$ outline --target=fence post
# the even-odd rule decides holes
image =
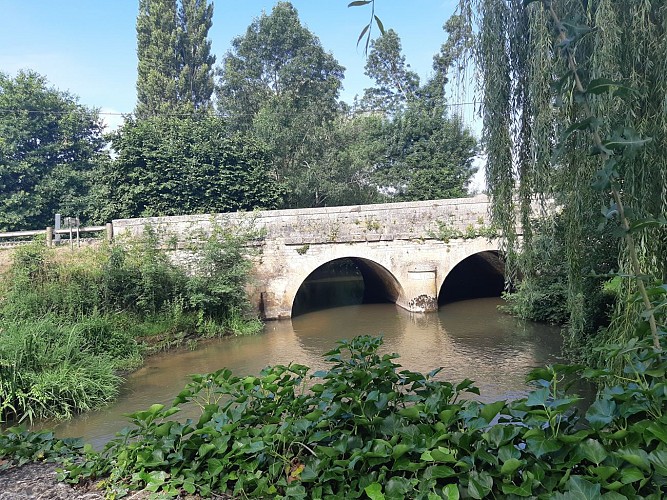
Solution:
[[[112,243],[113,237],[113,227],[112,223],[106,223],[106,237],[108,242],[111,243]]]
[[[46,227],[46,246],[50,248],[53,244],[53,228],[49,226],[50,227]]]
[[[61,229],[61,214],[57,213],[56,215],[55,213],[55,229],[57,230]],[[56,233],[55,236],[55,240],[56,244],[59,244],[61,237],[60,233]]]

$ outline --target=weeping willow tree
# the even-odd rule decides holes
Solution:
[[[476,69],[483,124],[483,141],[487,155],[487,180],[494,223],[502,228],[511,268],[529,279],[537,273],[530,244],[536,230],[549,235],[549,225],[534,223],[549,200],[556,202],[564,228],[563,245],[567,272],[568,344],[576,351],[599,342],[587,311],[591,309],[591,284],[601,285],[592,275],[609,271],[599,247],[612,257],[618,274],[636,278],[622,280],[616,310],[604,341],[626,339],[639,308],[648,308],[644,302],[631,300],[645,283],[654,280],[664,283],[667,276],[667,237],[664,223],[641,224],[637,221],[657,221],[667,213],[667,3],[663,0],[460,0],[458,15],[471,27],[473,42],[462,57]],[[617,226],[600,233],[600,219]],[[518,237],[517,225],[522,228],[523,239]]]

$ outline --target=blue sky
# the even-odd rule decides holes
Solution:
[[[115,112],[131,112],[135,106],[136,56],[136,35],[135,28],[138,0],[0,0],[3,23],[0,32],[0,71],[13,75],[20,69],[32,69],[45,76],[56,87],[78,96],[83,104]],[[299,12],[302,22],[319,37],[325,50],[330,51],[346,69],[342,99],[349,102],[372,83],[363,74],[364,58],[363,49],[356,46],[357,37],[369,18],[370,9],[366,7],[347,8],[348,0],[293,0],[293,4]],[[454,10],[457,0],[377,0],[376,11],[387,29],[392,28],[400,34],[408,63],[424,78],[430,74],[432,57],[446,38],[442,26]],[[245,32],[247,27],[263,10],[268,13],[276,2],[264,0],[215,0],[213,26],[208,34],[218,63],[222,61],[232,39]]]

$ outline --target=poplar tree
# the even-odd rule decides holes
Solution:
[[[135,114],[139,119],[170,113],[189,113],[193,111],[210,109],[213,89],[213,65],[216,58],[210,54],[210,41],[206,38],[212,23],[213,6],[208,4],[207,0],[140,0],[137,21],[137,52],[138,56],[137,103]]]
[[[178,39],[176,22],[177,18],[176,0],[140,0],[137,21],[137,53],[138,57],[137,104],[135,113],[138,118],[145,118],[174,110],[178,103],[177,81],[180,72],[177,54]]]
[[[210,110],[212,106],[211,99],[214,89],[213,68],[216,58],[211,53],[211,42],[207,37],[208,32],[212,25],[213,5],[204,0],[181,0],[178,19],[179,25],[180,72],[178,89],[180,103],[196,111]]]

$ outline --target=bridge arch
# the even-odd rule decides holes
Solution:
[[[371,259],[357,256],[347,256],[331,259],[318,265],[304,277],[298,280],[298,285],[289,298],[291,306],[291,316],[301,314],[312,310],[354,303],[396,303],[398,299],[403,293],[402,286],[394,274],[381,264]],[[331,304],[312,307],[309,301],[316,302],[321,299],[322,292],[327,293],[326,285],[331,285],[336,276],[343,281],[347,281],[343,291],[351,295],[351,300],[347,301],[340,297],[331,297]]]
[[[503,256],[497,249],[496,245],[490,245],[496,248],[482,249],[461,258],[450,267],[448,272],[443,278],[438,289],[438,304],[440,305],[455,301],[476,298],[500,296],[504,290],[505,282],[505,264]]]

